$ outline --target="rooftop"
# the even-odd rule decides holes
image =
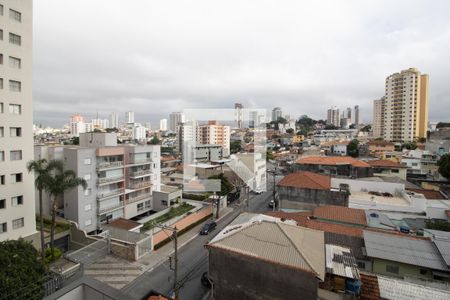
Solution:
[[[429,200],[437,199],[442,200],[446,200],[449,198],[439,191],[429,190],[417,188],[407,188],[407,190],[424,195],[425,198]]]
[[[394,146],[396,145],[392,142],[381,140],[373,140],[368,142],[368,145],[379,146]]]
[[[326,165],[351,165],[354,167],[366,168],[370,168],[371,166],[367,163],[360,160],[358,160],[349,156],[311,156],[307,157],[303,157],[299,159],[296,163],[299,164],[303,164]]]
[[[350,196],[349,197],[349,201],[353,203],[357,203],[359,201],[371,202],[381,204],[393,205],[402,206],[408,206],[410,205],[408,201],[404,198],[399,196],[392,195],[390,196],[386,196],[378,195],[373,193],[357,191],[352,191]]]
[[[299,171],[301,172],[292,173],[285,176],[282,180],[278,182],[278,186],[299,188],[314,189],[331,189],[331,177],[329,176],[319,174],[305,171]]]
[[[109,223],[108,225],[112,227],[123,229],[129,231],[137,229],[143,226],[141,223],[126,219],[122,218],[119,218]]]
[[[351,252],[352,251],[348,248],[336,245],[326,244],[326,271],[331,274],[343,277],[359,280],[360,276],[355,258]]]
[[[311,272],[323,281],[325,274],[324,233],[323,232],[278,222],[262,221],[249,222],[245,224],[233,225],[228,226],[209,243],[208,247],[219,248],[270,262],[292,267]]]
[[[373,167],[394,168],[407,168],[407,167],[399,163],[394,162],[390,160],[370,160],[366,162]]]
[[[327,206],[322,206],[315,208],[313,212],[313,216],[319,219],[323,219],[341,222],[345,223],[361,225],[366,226],[367,224],[365,211],[361,209],[347,208],[349,207],[330,205],[325,205]]]
[[[449,270],[440,253],[430,240],[414,238],[407,236],[394,235],[371,231],[364,231],[364,238],[367,256],[370,257],[394,261],[416,266],[424,267],[436,270],[449,271]]]

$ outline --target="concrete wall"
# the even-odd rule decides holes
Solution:
[[[401,263],[397,262],[389,261],[378,259],[373,259],[373,272],[378,274],[403,277],[404,276],[412,276],[424,279],[433,279],[432,273],[430,269],[424,267],[422,268],[415,266]],[[397,274],[391,273],[386,271],[386,266],[388,265],[395,266],[399,266],[399,273]],[[421,269],[427,272],[425,274],[421,274],[420,271]]]
[[[351,191],[377,191],[388,192],[394,195],[405,190],[404,184],[396,183],[392,183],[380,181],[355,180],[339,178],[331,178],[331,188],[339,188],[340,184],[348,184]]]
[[[211,247],[209,250],[209,274],[213,282],[213,298],[217,300],[254,299],[262,300],[291,299],[317,299],[318,281],[312,273],[292,268],[227,251]]]
[[[182,230],[192,224],[204,218],[213,213],[211,204],[192,214],[188,215],[184,218],[170,225],[171,227],[175,227],[179,230]],[[172,233],[171,231],[170,231],[161,230],[153,234],[153,245],[156,245],[169,237]]]
[[[354,167],[350,165],[325,165],[303,164],[295,164],[293,168],[295,172],[296,171],[307,171],[335,176],[339,176],[357,178],[369,177],[373,176],[372,168],[364,168]]]
[[[278,185],[277,189],[280,202],[281,208],[295,209],[310,210],[316,207],[323,205],[333,205],[348,206],[348,194],[337,191],[326,190],[312,189],[305,189],[289,187],[279,186]]]

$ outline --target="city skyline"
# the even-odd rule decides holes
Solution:
[[[35,2],[34,69],[34,88],[35,122],[53,126],[65,124],[63,118],[79,110],[109,114],[112,106],[118,111],[135,110],[137,122],[151,121],[154,125],[171,112],[187,108],[227,108],[238,102],[249,108],[254,107],[271,109],[277,105],[296,117],[306,114],[316,119],[323,119],[323,110],[332,105],[343,107],[360,105],[362,123],[372,120],[372,101],[384,95],[384,78],[395,71],[415,67],[430,74],[430,121],[445,121],[450,104],[445,95],[450,92],[445,79],[449,77],[446,48],[450,42],[448,18],[445,13],[450,5],[445,2],[437,2],[431,7],[419,2],[415,5],[389,4],[389,10],[384,9],[388,2],[375,2],[364,5],[356,2],[337,4],[330,2],[304,4],[288,3],[282,7],[274,2],[265,2],[257,6],[259,14],[250,14],[256,8],[250,4],[236,3],[217,4],[199,3],[181,8],[182,14],[175,12],[165,3],[142,4],[126,7],[115,1],[108,1],[109,11],[103,11],[105,3],[95,2],[87,12],[79,2]],[[107,27],[94,25],[99,10]],[[82,15],[85,21],[82,27],[77,21]],[[321,15],[313,14],[308,15],[308,11],[321,11]],[[45,88],[49,82],[53,82],[52,89]],[[162,20],[158,15],[169,16]],[[205,9],[211,13],[202,14]]]

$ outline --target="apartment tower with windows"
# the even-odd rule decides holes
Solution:
[[[27,162],[33,159],[33,140],[32,77],[32,0],[0,0],[0,7],[0,242],[8,239],[27,238],[36,233],[35,210],[34,176],[28,172],[26,166]]]
[[[403,142],[413,141],[418,138],[426,138],[428,118],[428,84],[429,78],[427,74],[421,74],[420,71],[414,68],[410,68],[399,73],[394,73],[386,78],[385,91],[383,130],[383,138],[388,141]]]

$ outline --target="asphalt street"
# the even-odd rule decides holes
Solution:
[[[268,204],[272,196],[272,177],[269,178],[268,190],[260,195],[250,194],[248,208],[244,201],[240,207],[237,207],[230,213],[218,221],[218,226],[213,232],[205,236],[199,235],[179,249],[178,253],[179,259],[178,275],[179,289],[179,300],[195,300],[204,299],[210,290],[201,285],[201,275],[208,270],[208,253],[204,246],[219,232],[236,218],[241,211],[246,211],[260,213],[269,210]],[[123,289],[124,292],[137,299],[144,297],[151,289],[170,296],[173,292],[173,279],[174,273],[170,268],[169,261],[167,260],[155,268],[148,271],[143,274]],[[242,195],[241,201],[247,196]]]

